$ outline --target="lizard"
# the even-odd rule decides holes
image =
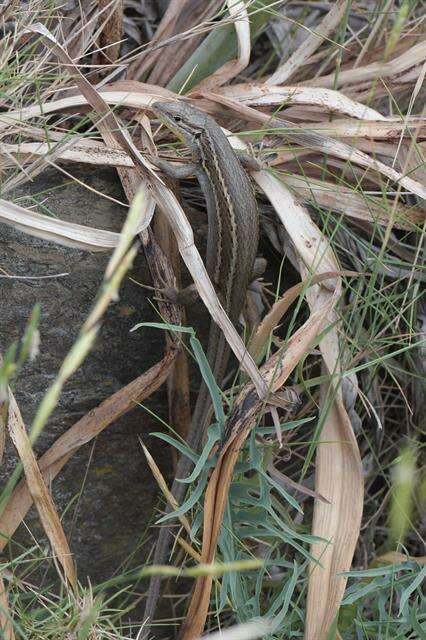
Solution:
[[[208,224],[206,266],[209,275],[219,294],[223,306],[231,321],[236,324],[244,305],[247,289],[251,279],[258,246],[259,228],[259,219],[254,190],[242,163],[252,167],[254,163],[251,159],[235,153],[223,131],[212,117],[187,102],[157,102],[151,107],[156,116],[185,143],[191,152],[192,162],[179,168],[159,158],[153,159],[154,164],[168,176],[178,179],[196,175],[206,201]],[[198,395],[186,443],[196,452],[200,452],[210,416],[211,401],[207,386],[203,381]],[[207,350],[207,358],[216,381],[220,385],[225,373],[230,353],[225,337],[216,323],[212,319]],[[181,456],[177,465],[175,477],[171,490],[179,505],[185,496],[187,485],[177,480],[189,476],[193,463],[188,457]],[[150,578],[143,621],[152,622],[160,592],[161,576],[155,575]],[[172,534],[169,527],[161,527],[153,558],[154,565],[164,564],[171,546]]]

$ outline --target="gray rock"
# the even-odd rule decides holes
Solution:
[[[53,495],[60,514],[68,508],[64,521],[64,527],[77,562],[79,579],[84,582],[88,576],[93,583],[109,578],[138,547],[152,515],[157,493],[156,484],[146,464],[139,442],[142,437],[167,478],[171,475],[171,457],[167,447],[149,433],[163,428],[146,410],[137,408],[109,427],[92,443],[82,448],[68,463],[53,484]],[[0,279],[1,336],[0,345],[2,352],[22,335],[32,308],[37,301],[41,304],[40,353],[35,361],[26,365],[13,387],[26,424],[29,429],[38,404],[54,378],[64,357],[72,345],[91,307],[110,254],[84,252],[55,245],[0,225],[2,252],[1,268],[9,274],[36,276],[68,272],[67,277],[36,281]],[[127,278],[121,287],[119,300],[110,306],[95,346],[83,365],[67,383],[56,410],[36,444],[36,453],[41,454],[78,419],[101,401],[136,377],[162,357],[165,336],[158,330],[129,331],[137,322],[158,320],[147,298],[148,292]],[[38,210],[82,224],[119,232],[127,209],[79,186],[54,169],[45,172],[14,195],[24,207],[39,202]],[[124,202],[125,198],[114,170],[72,165],[68,170],[95,189]],[[151,411],[167,420],[166,398],[164,389],[146,401]],[[131,275],[138,282],[151,284],[144,256],[140,254],[136,259]],[[0,478],[5,482],[16,462],[16,453],[9,442]],[[40,541],[41,530],[36,510],[32,508],[24,522]],[[146,556],[146,548],[138,551],[131,561],[133,567]],[[26,529],[22,526],[15,537],[22,542],[29,539]]]

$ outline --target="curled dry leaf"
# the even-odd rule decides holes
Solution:
[[[0,220],[4,223],[10,225],[24,233],[63,245],[82,250],[97,251],[110,251],[118,245],[120,238],[120,234],[73,223],[57,219],[35,212],[9,201],[0,199]],[[138,226],[138,233],[146,226],[146,220]]]
[[[331,112],[340,113],[355,118],[371,120],[381,120],[386,118],[380,112],[352,99],[337,91],[320,87],[282,86],[271,86],[267,84],[256,84],[233,85],[214,90],[217,94],[228,97],[242,104],[255,107],[280,105],[284,106],[295,105],[311,105],[318,106]]]
[[[330,504],[315,500],[312,534],[324,539],[325,543],[317,542],[312,545],[311,552],[318,563],[312,563],[308,584],[308,592],[305,634],[305,640],[326,640],[331,627],[338,612],[345,588],[347,579],[342,573],[349,570],[359,535],[363,506],[363,481],[361,457],[348,413],[344,403],[338,378],[336,382],[325,383],[322,387],[321,404],[330,407],[322,428],[316,453],[315,490],[329,500]],[[329,319],[334,325],[321,341],[320,346],[326,368],[330,375],[338,376],[341,366],[340,360],[342,352],[339,344],[337,328],[337,314]],[[307,299],[312,311],[321,308],[328,293],[313,288],[307,292]],[[353,385],[357,388],[356,379],[351,379]]]
[[[92,144],[86,140],[84,146],[78,143],[67,149],[61,149],[57,155],[57,159],[73,162],[98,165],[134,168],[134,163],[130,157],[123,151],[107,147],[106,145]],[[33,156],[45,156],[50,153],[51,145],[44,143],[25,142],[18,144],[2,144],[0,147],[0,152],[8,155],[12,155],[18,158],[21,163],[31,160]]]
[[[243,0],[227,0],[227,4],[230,16],[233,19],[237,37],[238,55],[237,59],[228,61],[207,78],[199,83],[198,88],[203,88],[210,89],[216,86],[221,85],[235,77],[246,68],[249,62],[251,49],[250,30],[250,26],[246,4]]]
[[[359,275],[355,272],[326,272],[311,276],[307,279],[286,290],[284,294],[274,303],[268,313],[265,315],[249,343],[248,350],[257,362],[263,354],[264,348],[268,342],[269,337],[279,324],[290,306],[308,287],[322,283],[327,280],[331,280],[344,275]]]

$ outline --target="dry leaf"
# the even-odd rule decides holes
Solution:
[[[234,22],[236,32],[238,49],[238,55],[237,59],[228,61],[212,74],[200,82],[196,89],[209,89],[227,82],[236,76],[247,67],[250,57],[251,46],[250,33],[250,26],[246,4],[243,0],[227,0],[227,4],[229,13]]]
[[[50,483],[77,450],[89,442],[128,411],[134,408],[139,402],[148,397],[164,383],[176,356],[177,348],[172,348],[162,360],[136,379],[105,400],[96,408],[90,411],[59,437],[49,449],[38,461],[38,466],[46,482]],[[18,485],[10,496],[0,517],[0,551],[4,549],[8,541],[24,518],[32,503],[33,499],[27,483],[24,479]]]
[[[347,8],[347,4],[346,0],[336,0],[329,11],[320,23],[301,44],[297,50],[284,63],[279,65],[277,69],[266,82],[268,85],[281,84],[293,76],[294,76],[298,68],[308,60],[321,44],[326,36],[333,32],[340,22],[345,13]]]
[[[318,106],[327,111],[334,112],[361,119],[374,120],[381,120],[385,117],[376,110],[352,99],[337,91],[320,87],[282,86],[273,86],[266,84],[251,84],[232,85],[216,89],[215,93],[228,97],[248,106],[300,105],[309,105]]]
[[[180,507],[173,495],[168,488],[167,484],[160,470],[148,450],[142,442],[141,445],[148,464],[161,491],[165,497],[168,503],[174,511]],[[185,516],[181,515],[179,519],[189,536],[191,535],[191,527],[189,521]]]
[[[270,335],[276,328],[290,306],[308,287],[345,275],[349,275],[358,276],[356,272],[339,272],[326,272],[312,276],[288,289],[272,306],[268,313],[264,317],[259,325],[248,346],[248,350],[257,362],[261,357],[264,347],[267,343]]]
[[[203,563],[211,563],[214,559],[218,537],[234,468],[241,448],[263,407],[263,403],[256,394],[252,384],[247,384],[240,393],[235,401],[232,413],[228,421],[227,439],[209,481],[205,495],[204,508],[203,542],[201,559]],[[279,390],[301,358],[310,350],[337,299],[335,296],[331,303],[310,317],[305,323],[288,341],[284,353],[278,352],[268,360],[261,370],[272,392]],[[209,606],[212,583],[212,576],[206,575],[197,579],[190,605],[181,633],[182,640],[192,640],[199,637],[203,630]]]
[[[336,88],[368,81],[376,82],[380,78],[394,77],[410,68],[422,63],[426,58],[426,42],[423,36],[423,41],[416,44],[406,51],[392,60],[385,62],[374,62],[365,66],[361,66],[350,69],[346,69],[340,70],[338,74],[333,73],[300,83],[302,85],[328,87],[332,87]]]
[[[317,447],[315,490],[327,499],[331,504],[315,500],[312,534],[330,540],[331,544],[315,543],[312,548],[312,554],[321,562],[322,568],[316,565],[312,568],[309,580],[305,640],[326,640],[331,625],[338,611],[347,579],[339,574],[349,569],[359,534],[363,504],[363,482],[361,460],[359,450],[338,384],[330,383],[332,390],[332,402],[319,439],[328,443]],[[334,268],[337,272],[335,259],[330,249],[326,247],[324,239],[301,206],[296,203],[280,182],[259,172],[255,178],[273,205],[303,262],[302,277],[306,278],[310,272],[323,273]],[[329,375],[339,374],[341,352],[339,347],[335,313],[331,310],[326,321],[331,328],[319,344]],[[332,308],[332,302],[341,287],[336,280],[334,293],[323,286],[315,285],[308,289],[306,295],[313,317],[325,308]]]
[[[70,549],[52,498],[41,473],[29,440],[21,415],[19,408],[12,393],[9,391],[9,406],[8,427],[11,438],[16,448],[24,469],[29,489],[40,517],[43,527],[52,547],[54,554],[58,557],[63,569],[66,582],[76,591],[77,587],[77,579]]]

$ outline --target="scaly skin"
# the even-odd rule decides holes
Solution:
[[[159,166],[169,175],[180,178],[195,173],[206,199],[208,218],[207,259],[206,264],[209,275],[221,295],[221,302],[231,321],[235,324],[243,308],[258,246],[258,212],[253,189],[249,178],[221,129],[211,117],[186,103],[179,102],[155,103],[153,108],[158,117],[185,142],[192,152],[193,165],[185,169],[174,170],[168,163],[158,162]],[[211,404],[207,386],[202,383],[195,407],[187,440],[188,445],[196,452],[200,452],[207,427]],[[230,352],[224,336],[217,325],[212,320],[210,330],[207,357],[216,380],[220,386],[226,370]],[[148,623],[153,620],[160,591],[161,576],[153,576],[150,581],[146,603],[144,619]],[[172,539],[170,528],[164,525],[160,531],[153,559],[154,564],[164,564],[167,559]],[[185,478],[191,473],[193,462],[182,455],[176,468],[176,478]],[[188,486],[175,479],[171,490],[179,505],[183,500]]]

